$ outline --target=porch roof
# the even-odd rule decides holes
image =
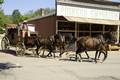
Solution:
[[[87,23],[99,24],[112,25],[120,25],[120,21],[118,20],[108,20],[98,19],[84,18],[78,17],[64,16],[65,19],[72,22],[76,22]]]

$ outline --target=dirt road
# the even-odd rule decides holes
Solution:
[[[120,80],[120,53],[119,51],[115,51],[113,52],[109,52],[109,55],[107,59],[104,63],[101,64],[101,63],[96,64],[92,62],[82,62],[69,61],[61,60],[57,58],[53,59],[54,58],[43,58],[25,57],[19,57],[9,54],[1,52],[0,53],[0,80]],[[92,51],[91,54],[93,53]]]

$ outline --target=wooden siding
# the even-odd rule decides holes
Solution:
[[[36,31],[43,37],[47,37],[51,35],[55,34],[56,30],[56,26],[55,28],[56,24],[56,17],[54,16],[49,16],[44,18],[31,21],[30,21],[27,23],[35,24],[35,31]]]

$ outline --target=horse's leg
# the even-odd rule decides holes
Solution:
[[[52,55],[52,51],[48,51],[50,52],[46,55],[49,57],[53,56]]]
[[[86,50],[85,51],[86,55],[88,59],[90,58]]]
[[[52,51],[55,59],[56,56],[55,55],[55,53],[56,52]]]
[[[80,51],[79,56],[80,57],[79,61],[82,62],[82,58],[81,53]]]
[[[79,59],[79,61],[81,61],[82,62],[81,51],[82,53],[81,48],[79,48],[76,50],[75,61],[77,61]],[[80,58],[81,59],[78,58],[78,54]]]
[[[40,55],[42,50],[42,48],[41,46],[38,50],[38,54]]]
[[[38,50],[39,52],[40,47],[36,46],[38,47],[34,50],[36,50],[36,55],[39,56]]]
[[[65,51],[64,47],[60,47],[60,53],[59,55],[61,58],[64,53],[64,49]]]
[[[75,61],[77,61],[78,57],[77,54],[78,56],[79,50],[78,48],[76,51],[75,57]]]
[[[98,55],[98,59],[101,60],[101,62],[105,61],[107,57],[108,53],[106,48],[104,47],[106,46],[102,46],[102,47]],[[102,55],[102,56],[101,57],[101,55]],[[102,59],[100,59],[100,58],[101,58]]]
[[[107,57],[107,51],[100,51],[100,56],[98,56],[99,62],[101,62],[101,63],[105,61]],[[102,55],[102,56],[101,57],[101,55]]]
[[[50,52],[45,56],[49,57],[50,53]]]
[[[108,55],[108,51],[106,49],[105,53],[105,57],[104,59],[105,61]]]
[[[98,60],[100,58],[101,52],[101,50],[98,55]]]
[[[44,55],[45,49],[43,49],[42,58]]]
[[[97,63],[97,61],[98,49],[95,54],[95,63]]]
[[[108,52],[105,46],[103,47],[105,54],[104,60],[106,60],[107,56],[108,56]]]

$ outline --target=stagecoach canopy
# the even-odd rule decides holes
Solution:
[[[8,29],[13,29],[17,28],[17,25],[15,24],[5,24],[5,27]]]

